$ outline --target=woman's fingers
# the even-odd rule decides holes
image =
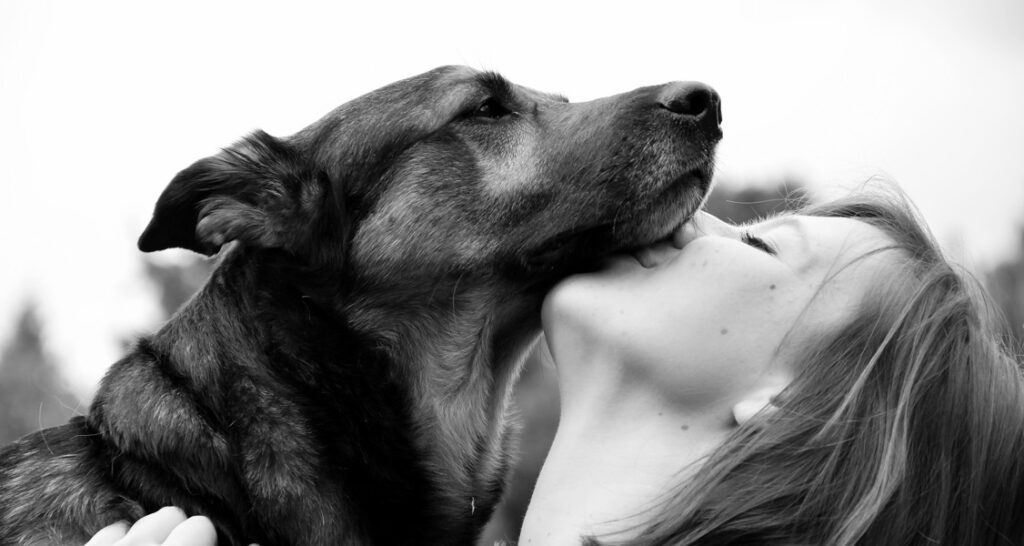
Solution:
[[[174,507],[165,507],[138,520],[121,540],[126,544],[160,544],[164,542],[174,528],[186,520],[186,515],[181,509]]]
[[[175,527],[163,542],[163,546],[216,546],[216,531],[211,521],[207,518],[203,516],[193,516]]]
[[[113,546],[119,540],[125,536],[129,528],[129,523],[122,521],[110,525],[102,529],[94,535],[84,546]]]
[[[129,523],[119,522],[106,527],[93,536],[85,546],[216,546],[216,531],[211,521],[205,516],[194,516],[188,519],[181,509],[174,507],[166,507],[140,519],[129,528]]]

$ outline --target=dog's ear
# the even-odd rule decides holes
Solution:
[[[224,243],[235,240],[247,245],[298,251],[306,247],[317,233],[341,228],[328,222],[333,218],[331,189],[326,177],[316,171],[307,159],[287,143],[260,130],[218,154],[198,161],[178,174],[159,197],[152,219],[138,241],[139,249],[146,252],[178,247],[209,255],[215,254]]]

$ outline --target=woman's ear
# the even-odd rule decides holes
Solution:
[[[767,374],[746,394],[732,407],[732,414],[737,425],[742,426],[755,417],[766,417],[778,409],[774,403],[776,399],[789,384],[793,377],[788,373],[777,373]]]

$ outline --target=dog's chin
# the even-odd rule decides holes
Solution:
[[[645,247],[664,242],[672,243],[677,233],[693,216],[702,205],[710,183],[710,166],[703,165],[686,172],[672,181],[650,207],[635,217],[635,221],[627,224],[634,227],[628,230],[620,227],[619,233],[614,234],[613,241],[606,252],[597,254],[594,258],[599,262],[611,254],[633,253]]]
[[[646,208],[627,218],[620,218],[613,222],[602,223],[553,238],[526,261],[526,267],[535,274],[556,279],[575,274],[591,272],[601,268],[610,255],[634,253],[642,248],[665,241],[671,242],[679,229],[692,218],[703,202],[710,180],[709,169],[698,168],[689,170],[666,185],[665,189]]]
[[[675,244],[678,233],[692,217],[695,211],[690,211],[679,219],[672,222],[669,227],[652,231],[653,235],[644,237],[637,243],[611,246],[608,250],[583,257],[569,267],[567,274],[569,275],[594,272],[605,267],[610,256],[626,254],[636,256],[642,249],[662,243]]]

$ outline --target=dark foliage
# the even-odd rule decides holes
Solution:
[[[9,343],[0,356],[0,445],[7,444],[31,431],[64,423],[79,410],[80,402],[67,388],[54,361],[45,349],[42,337],[42,327],[35,305],[27,302],[21,311],[15,325],[15,329]]]

